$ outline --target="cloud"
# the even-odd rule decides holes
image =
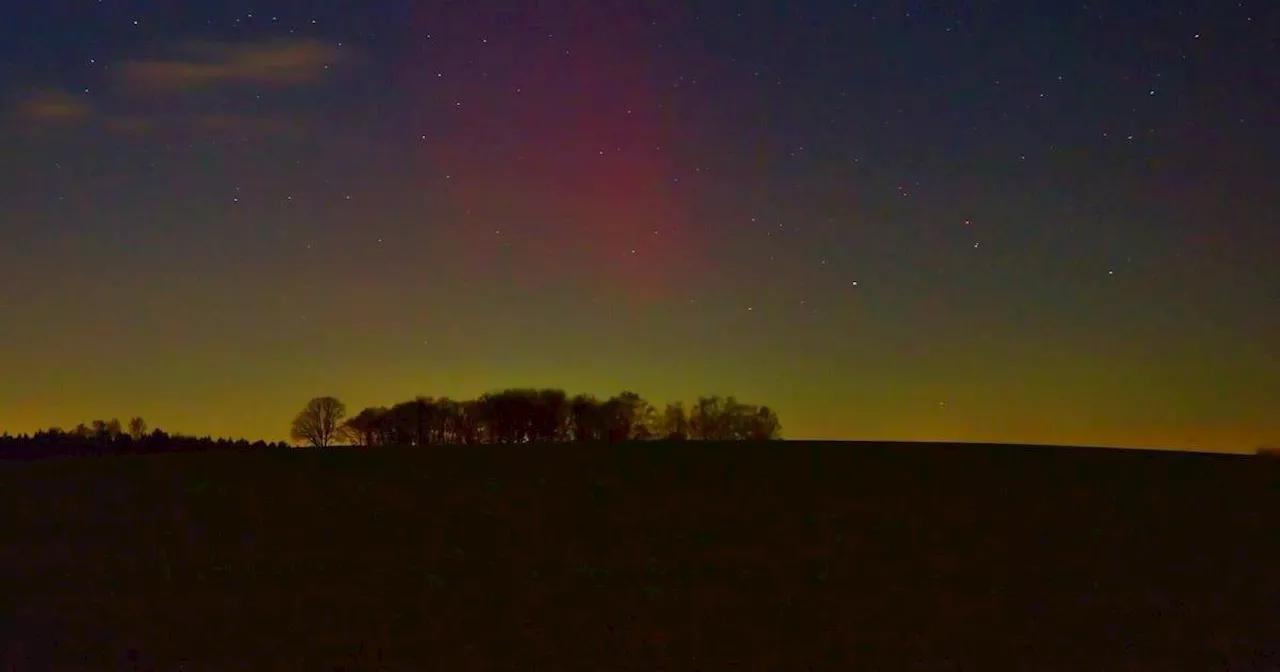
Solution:
[[[347,53],[342,49],[322,41],[305,39],[278,39],[261,42],[243,43],[193,42],[182,45],[179,57],[162,60],[142,59],[126,61],[119,70],[126,84],[137,89],[153,91],[184,90],[227,84],[246,83],[273,86],[312,84],[323,80],[329,67],[347,60]]]
[[[20,117],[25,120],[39,122],[74,122],[83,120],[91,116],[91,107],[87,101],[62,90],[48,89],[29,93],[19,101],[17,111]]]

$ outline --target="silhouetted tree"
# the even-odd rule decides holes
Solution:
[[[353,442],[366,447],[389,443],[386,428],[388,421],[388,409],[380,408],[367,408],[346,421],[345,425]]]
[[[699,397],[692,408],[689,419],[690,436],[702,440],[717,440],[721,435],[724,422],[724,400],[717,396]]]
[[[622,395],[630,406],[631,424],[629,438],[639,440],[649,440],[661,437],[661,419],[655,407],[636,393],[627,392]]]
[[[147,423],[140,417],[135,416],[129,421],[128,428],[129,436],[136,441],[144,438],[147,433]]]
[[[579,394],[570,401],[569,406],[571,435],[574,441],[583,442],[590,442],[603,440],[606,434],[602,417],[602,410],[600,402],[594,396]]]
[[[438,398],[433,403],[430,425],[431,442],[441,444],[453,444],[462,443],[463,430],[462,405],[457,402],[447,398]]]
[[[458,444],[463,443],[463,409],[461,404],[448,398],[439,398],[434,400],[430,424],[430,430],[431,442],[441,444]]]
[[[429,439],[429,432],[432,416],[432,402],[423,396],[413,400],[397,404],[390,409],[391,431],[395,438],[395,442],[410,445],[425,445]]]
[[[534,440],[542,442],[558,442],[567,440],[569,433],[569,423],[570,409],[567,395],[563,390],[553,389],[542,389],[537,391],[534,401],[534,411],[533,436]]]
[[[687,439],[689,435],[689,423],[688,414],[683,403],[678,401],[666,405],[661,422],[661,433],[668,440],[680,440]]]
[[[780,423],[775,412],[768,408],[739,402],[733,397],[710,396],[698,398],[689,419],[690,435],[697,439],[719,441],[769,440],[778,438],[780,434]]]
[[[624,441],[630,436],[630,411],[628,406],[616,397],[611,397],[600,404],[598,411],[598,421],[601,441],[613,443]]]
[[[755,411],[738,402],[734,396],[729,396],[724,399],[717,428],[718,432],[715,438],[722,441],[743,440],[748,438],[751,430],[751,419]]]
[[[481,433],[494,443],[514,443],[523,442],[526,438],[529,425],[528,410],[518,390],[506,390],[482,394],[476,401],[477,425]]]
[[[760,406],[755,413],[749,437],[752,440],[774,440],[780,437],[781,426],[777,414],[766,406]]]
[[[459,442],[466,445],[477,444],[485,440],[483,421],[484,412],[479,400],[468,400],[459,404],[457,408],[456,424]]]
[[[415,436],[419,445],[429,445],[435,442],[436,438],[432,431],[435,420],[435,415],[437,410],[434,399],[419,395],[414,401]]]
[[[682,402],[670,402],[661,413],[635,392],[625,391],[603,402],[585,393],[570,398],[559,389],[508,389],[465,401],[421,397],[386,408],[367,408],[348,420],[344,404],[332,397],[313,398],[295,418],[290,431],[294,441],[323,448],[345,442],[364,446],[500,443],[617,442],[655,438],[678,439],[693,438],[712,441],[770,440],[780,437],[780,421],[771,408],[738,402],[734,397],[700,396],[688,411]],[[289,444],[235,439],[170,435],[159,429],[149,431],[141,417],[130,420],[127,434],[116,420],[81,423],[67,433],[55,427],[22,437],[0,436],[0,459],[20,459],[59,455],[92,455],[287,448]],[[1259,454],[1277,455],[1280,451],[1260,449]]]
[[[39,431],[32,435],[0,440],[0,459],[36,459],[45,457],[87,455],[106,456],[141,453],[190,452],[216,450],[240,450],[258,448],[286,448],[287,444],[249,443],[245,439],[236,440],[171,436],[158,429],[135,438],[122,432],[112,441],[113,423],[109,421],[98,421],[92,424],[100,431],[96,433],[87,425],[80,425],[77,431],[63,432],[57,428]]]
[[[644,407],[647,403],[638,395],[627,390],[606,401],[601,408],[602,425],[605,431],[605,439],[610,442],[621,442],[634,438],[642,432]]]
[[[331,446],[340,438],[342,422],[346,415],[345,405],[336,398],[327,396],[314,398],[300,411],[293,421],[291,429],[291,436],[295,441],[305,443],[313,447],[322,448]]]

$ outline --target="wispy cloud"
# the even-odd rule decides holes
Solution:
[[[348,53],[336,46],[316,40],[300,39],[279,39],[268,41],[245,43],[193,42],[182,45],[175,57],[166,59],[140,59],[125,61],[119,70],[126,86],[153,91],[193,89],[225,84],[246,83],[273,86],[312,84],[323,80],[329,67],[347,60]]]
[[[47,89],[28,93],[19,100],[17,110],[19,117],[26,121],[51,123],[80,121],[89,117],[93,111],[87,101],[68,92],[56,89]]]
[[[165,53],[163,57],[128,58],[111,68],[112,78],[90,96],[75,95],[62,87],[52,86],[23,92],[5,102],[13,104],[0,109],[0,127],[8,119],[33,132],[45,128],[64,129],[72,125],[91,127],[119,135],[179,137],[183,134],[225,134],[267,136],[298,135],[314,121],[287,96],[265,103],[242,96],[224,96],[226,87],[275,88],[321,85],[333,71],[361,64],[360,51],[316,39],[280,38],[247,42],[185,41]]]

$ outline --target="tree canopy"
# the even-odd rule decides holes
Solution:
[[[368,407],[349,417],[344,403],[332,396],[320,396],[309,401],[290,423],[290,435],[295,444],[312,447],[408,445],[569,443],[659,440],[753,441],[780,439],[781,426],[776,413],[767,407],[740,402],[733,397],[702,396],[693,403],[672,402],[660,409],[629,390],[604,400],[583,393],[571,397],[561,389],[517,389],[489,392],[469,401],[421,396],[386,407]],[[123,423],[116,418],[80,423],[70,430],[52,428],[27,435],[0,434],[0,460],[80,455],[110,455],[248,449],[288,448],[288,444],[220,438],[184,436],[150,428],[140,416]]]
[[[209,451],[287,449],[289,444],[226,438],[198,437],[168,433],[160,429],[147,431],[147,424],[140,418],[133,418],[128,425],[128,431],[115,431],[121,426],[117,420],[97,420],[87,424],[80,424],[68,432],[55,427],[32,434],[12,436],[7,434],[0,436],[0,459],[19,460],[69,456],[100,456],[163,453],[184,453]]]
[[[346,421],[341,428],[341,440],[363,446],[390,445],[558,443],[563,442],[615,442],[635,440],[710,440],[714,441],[769,440],[780,438],[781,425],[775,412],[767,407],[739,402],[734,397],[702,396],[688,410],[682,402],[670,403],[661,411],[634,392],[624,391],[604,401],[585,393],[570,397],[561,389],[507,389],[464,401],[422,396],[387,407],[367,407]]]
[[[342,402],[331,396],[313,398],[295,418],[292,423],[290,435],[293,440],[315,447],[322,448],[330,446],[339,441],[343,434],[343,422],[346,417],[346,407]]]

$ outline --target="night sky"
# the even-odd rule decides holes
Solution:
[[[1069,2],[622,2],[617,0],[290,2],[48,1],[4,4],[0,22],[0,430],[17,432],[135,414],[171,432],[282,440],[294,413],[312,396],[334,394],[354,411],[424,395],[466,398],[504,387],[549,386],[606,396],[630,388],[657,404],[717,392],[777,409],[787,438],[996,441],[1248,451],[1280,437],[1280,9],[1273,1]]]

